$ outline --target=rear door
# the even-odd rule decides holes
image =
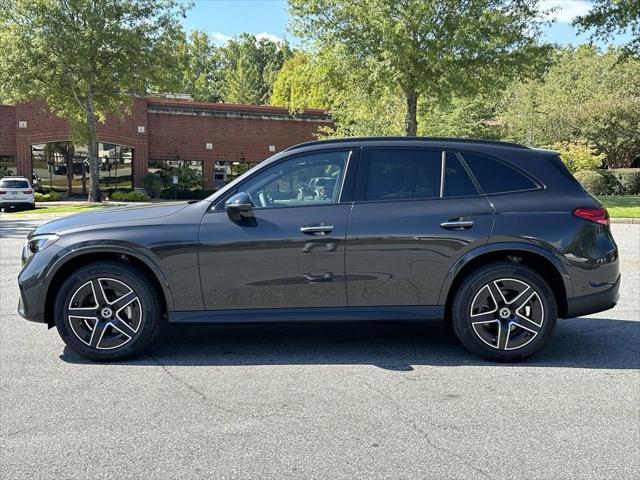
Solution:
[[[358,171],[355,200],[347,230],[346,270],[348,275],[347,292],[349,306],[399,305],[436,305],[441,286],[447,273],[458,258],[471,249],[486,242],[490,235],[494,213],[492,206],[479,191],[462,160],[455,152],[436,149],[391,147],[387,148],[374,147],[364,150]]]

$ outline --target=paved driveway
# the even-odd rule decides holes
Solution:
[[[54,330],[22,320],[15,314],[20,245],[35,221],[0,220],[0,385],[1,389],[0,468],[1,478],[275,478],[428,478],[535,479],[637,478],[640,473],[640,225],[613,225],[622,253],[623,269],[622,300],[616,309],[589,317],[561,321],[552,344],[528,363],[500,366],[471,357],[450,334],[437,327],[336,325],[167,328],[147,355],[127,363],[105,365],[87,363],[65,347]]]

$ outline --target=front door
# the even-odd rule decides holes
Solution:
[[[366,151],[358,169],[358,179],[355,202],[348,227],[347,242],[348,301],[350,306],[374,306],[378,305],[419,306],[437,305],[439,293],[445,276],[457,259],[467,251],[486,242],[490,235],[493,219],[493,208],[485,197],[479,193],[467,170],[456,153],[428,149],[400,148],[374,148]]]
[[[223,210],[212,210],[204,216],[199,235],[199,255],[200,275],[206,310],[291,308],[300,307],[334,307],[347,306],[346,298],[344,254],[346,230],[351,203],[344,201],[343,191],[347,169],[355,163],[352,151],[343,149],[309,153],[287,158],[264,169],[247,179],[237,190],[250,194],[254,206],[248,217],[232,218]]]

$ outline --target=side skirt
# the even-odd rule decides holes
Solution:
[[[392,320],[403,321],[440,322],[444,317],[444,306],[398,306],[376,307],[325,307],[303,308],[252,309],[197,311],[189,311],[169,312],[169,322],[179,324],[224,324],[247,323],[279,323],[302,322],[320,322],[343,321],[347,322],[360,321],[388,321]]]

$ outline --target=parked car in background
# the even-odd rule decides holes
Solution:
[[[310,321],[450,321],[458,338],[470,351],[493,360],[516,361],[532,355],[551,339],[558,318],[576,317],[609,309],[617,302],[620,277],[617,247],[611,234],[607,211],[572,177],[556,153],[498,141],[414,138],[370,138],[313,142],[292,147],[269,158],[201,202],[112,209],[64,218],[39,226],[28,235],[23,252],[23,267],[18,278],[21,297],[18,311],[24,318],[54,326],[69,347],[89,359],[104,361],[122,359],[138,353],[153,339],[163,318],[175,324]],[[319,179],[327,180],[322,198],[297,198],[296,191],[319,187]]]
[[[5,209],[15,207],[26,207],[30,209],[35,209],[35,204],[34,191],[28,179],[20,176],[8,176],[0,179],[0,207]]]
[[[301,201],[307,198],[313,200],[317,200],[329,198],[333,195],[333,193],[337,179],[333,177],[316,177],[310,179],[306,184],[299,188],[297,198]]]

